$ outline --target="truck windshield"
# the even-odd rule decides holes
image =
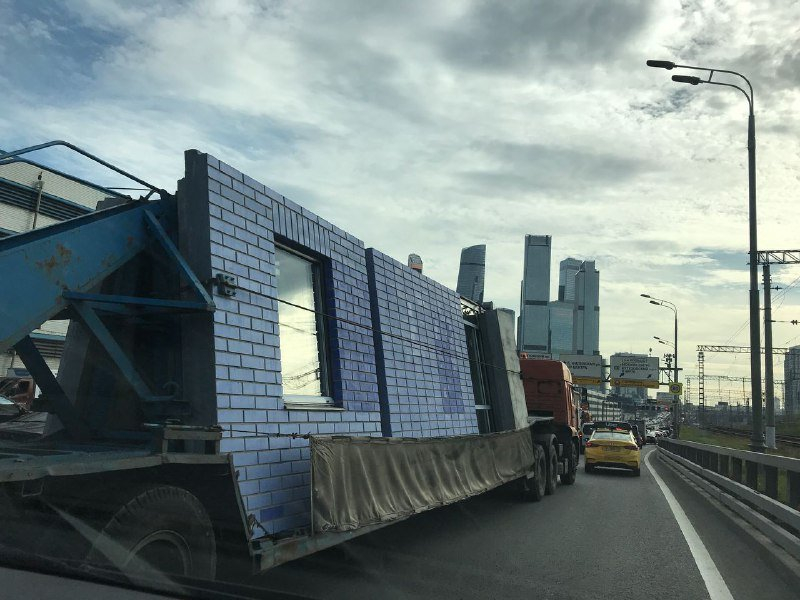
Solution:
[[[557,381],[542,381],[538,383],[538,389],[539,393],[543,394],[552,395],[559,394],[561,389],[561,383]]]

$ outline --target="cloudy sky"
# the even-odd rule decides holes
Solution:
[[[190,147],[210,152],[402,261],[412,251],[422,255],[428,275],[454,288],[461,246],[487,243],[487,298],[517,310],[525,233],[553,235],[554,272],[561,257],[594,258],[601,272],[601,351],[664,352],[652,336],[671,337],[671,312],[650,305],[638,295],[644,291],[673,301],[680,309],[682,367],[695,372],[697,343],[748,344],[746,101],[736,90],[671,83],[668,71],[645,68],[648,57],[739,70],[750,77],[756,91],[760,248],[800,248],[798,189],[800,114],[800,2],[731,0],[553,1],[250,1],[0,0],[0,148],[11,149],[62,137],[170,190],[182,174],[182,151]],[[800,319],[800,268],[775,269],[779,292],[775,320]],[[707,373],[746,375],[747,355],[708,355]],[[775,323],[775,345],[800,343],[800,326]],[[38,157],[82,174],[86,167],[61,153]],[[104,173],[92,178],[110,185],[117,182]]]

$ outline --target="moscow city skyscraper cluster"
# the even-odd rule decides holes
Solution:
[[[551,355],[554,359],[564,354],[599,355],[599,272],[595,266],[595,261],[582,261],[572,258],[563,259],[559,265],[558,299],[550,300],[551,235],[525,235],[524,264],[521,291],[517,341],[519,351],[535,355]]]

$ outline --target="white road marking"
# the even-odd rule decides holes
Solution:
[[[653,477],[663,493],[687,543],[705,584],[711,600],[733,600],[731,593],[705,546],[679,503],[663,480],[651,466],[650,461],[653,450],[647,454],[644,461]]]

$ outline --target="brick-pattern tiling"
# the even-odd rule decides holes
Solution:
[[[215,296],[214,328],[217,408],[218,422],[224,428],[221,450],[232,454],[246,511],[264,527],[253,532],[255,536],[308,526],[310,518],[310,473],[308,440],[258,434],[332,434],[412,436],[421,437],[478,433],[458,294],[373,249],[365,252],[363,242],[237,170],[206,154],[209,203],[212,271],[236,276],[238,288],[234,297]],[[319,258],[324,265],[324,311],[335,319],[327,320],[333,397],[338,410],[287,410],[282,398],[278,319],[275,259],[275,239]],[[372,327],[425,343],[421,345],[374,333]]]
[[[395,437],[425,437],[476,434],[478,429],[462,313],[457,293],[370,247],[367,251],[368,270],[372,279],[370,283],[376,346],[378,358],[383,435]]]
[[[267,296],[276,297],[275,236],[297,245],[318,256],[325,266],[325,311],[332,316],[370,326],[371,317],[364,247],[361,241],[222,162],[207,155],[212,268],[214,273],[223,272],[236,276],[239,289],[231,299],[215,295],[215,342],[218,421],[225,431],[220,449],[232,453],[247,513],[255,516],[269,534],[309,525],[310,470],[308,440],[261,436],[257,434],[282,433],[380,435],[380,413],[372,332],[367,328],[335,321],[328,321],[332,373],[333,397],[337,406],[345,410],[286,410],[282,397],[277,302]]]

